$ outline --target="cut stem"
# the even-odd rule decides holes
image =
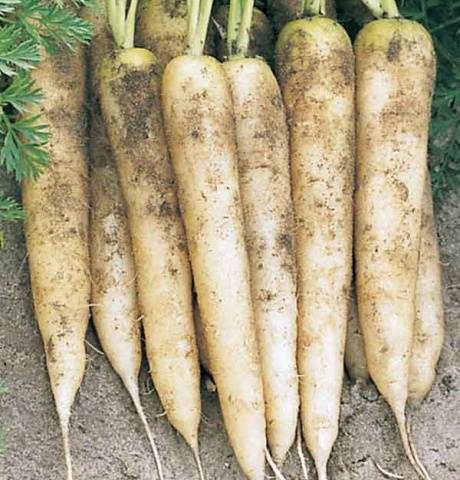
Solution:
[[[128,13],[126,13],[127,4],[126,0],[106,0],[106,6],[108,22],[116,45],[119,48],[128,49],[134,47],[134,38],[136,15],[138,0],[131,0],[129,6]]]
[[[242,10],[241,7],[241,0],[230,0],[230,4],[229,9],[227,27],[227,49],[229,57],[233,56],[237,42],[239,29],[240,27]]]
[[[305,0],[304,3],[303,12],[301,12],[305,15],[312,16],[316,16],[321,14],[321,9],[323,1],[321,0]]]
[[[241,21],[239,28],[237,43],[237,55],[241,57],[246,57],[248,52],[249,45],[250,39],[250,32],[252,21],[253,12],[254,6],[254,0],[245,0],[243,6],[242,16]]]
[[[378,18],[382,18],[384,14],[384,10],[383,10],[381,2],[378,0],[362,0],[362,1],[365,5],[371,12],[374,17]]]
[[[381,0],[381,3],[382,7],[385,17],[390,18],[396,18],[400,17],[399,11],[395,0]]]
[[[193,35],[192,41],[189,46],[189,54],[192,55],[199,56],[203,54],[204,47],[206,39],[209,22],[212,8],[213,0],[199,0],[199,17],[197,27]]]
[[[136,17],[136,12],[137,8],[138,0],[131,0],[125,24],[125,28],[124,39],[122,47],[126,49],[134,47],[134,37]]]
[[[194,39],[196,35],[198,24],[200,9],[200,0],[188,0],[188,30],[187,45],[190,50]]]
[[[126,0],[106,0],[106,6],[108,22],[114,39],[115,43],[118,47],[122,47],[124,41],[125,31],[125,20]]]

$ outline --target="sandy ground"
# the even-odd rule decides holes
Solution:
[[[20,224],[5,226],[6,246],[0,253],[0,379],[9,391],[0,398],[0,419],[6,438],[6,450],[0,457],[0,480],[56,480],[65,478],[60,434],[45,368],[43,349],[33,314],[23,235]],[[88,363],[85,379],[74,407],[71,427],[72,447],[76,480],[150,480],[156,478],[153,463],[145,436],[126,392],[103,356],[88,347]],[[460,195],[453,195],[438,213],[438,218],[443,261],[445,265],[447,336],[435,386],[423,404],[412,412],[413,432],[420,452],[434,480],[460,480],[460,364],[459,360],[460,322]],[[340,434],[331,458],[329,471],[331,480],[378,480],[384,478],[375,467],[373,460],[410,480],[417,479],[404,457],[393,418],[385,402],[372,390],[365,391],[347,381],[344,387]],[[141,376],[142,399],[151,424],[157,435],[167,479],[198,479],[191,453],[180,437],[169,426],[149,379],[145,364]],[[225,436],[216,395],[203,389],[203,419],[201,431],[201,451],[208,479],[243,479]],[[300,467],[294,449],[285,467],[286,479],[300,479]],[[0,190],[15,194],[9,181],[0,179]],[[88,334],[88,342],[99,347],[92,328]],[[310,479],[316,478],[309,461]]]

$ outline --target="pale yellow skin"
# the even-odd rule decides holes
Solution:
[[[131,394],[136,393],[141,359],[140,327],[141,323],[136,301],[135,274],[131,245],[123,203],[115,169],[108,165],[104,167],[93,166],[91,174],[91,197],[92,201],[91,238],[92,305],[92,317],[103,349],[110,363],[123,380]],[[95,136],[93,128],[90,133]]]
[[[136,276],[129,230],[121,188],[118,179],[115,163],[105,129],[99,103],[99,85],[97,72],[103,59],[112,53],[113,49],[111,37],[106,26],[106,16],[103,6],[85,9],[84,15],[91,23],[93,30],[93,37],[88,50],[90,115],[89,154],[91,164],[90,175],[91,207],[90,241],[92,290],[91,300],[93,321],[103,349],[110,363],[122,379],[131,394],[138,398],[138,377],[141,363],[140,314],[137,306],[136,289]]]
[[[408,370],[415,318],[415,288],[417,275],[423,189],[425,181],[427,140],[435,62],[431,40],[427,32],[418,24],[404,20],[378,20],[367,25],[360,33],[355,44],[357,79],[357,173],[356,212],[356,252],[358,307],[370,374],[380,391],[399,415],[404,411],[408,390]]]
[[[92,305],[93,320],[103,349],[110,363],[132,393],[136,391],[141,360],[140,328],[141,322],[136,302],[135,273],[128,228],[115,169],[107,165],[106,167],[92,167],[91,179],[92,217],[91,237]]]
[[[428,175],[423,200],[420,252],[416,291],[416,319],[414,327],[414,335],[409,373],[409,400],[414,402],[422,400],[431,389],[435,376],[435,368],[441,352],[444,336],[444,314],[442,298],[442,275],[430,182]],[[369,376],[365,355],[363,338],[359,325],[355,302],[353,296],[351,300],[354,307],[350,310],[345,355],[345,361],[348,374],[354,380],[367,380]]]
[[[294,256],[294,223],[290,181],[289,148],[289,138],[284,108],[280,90],[272,71],[264,59],[230,59],[223,66],[231,88],[234,106],[238,152],[239,179],[245,223],[246,242],[249,256],[252,294],[263,377],[268,444],[273,457],[278,464],[282,464],[289,449],[294,441],[298,418],[299,401],[296,359],[297,321],[296,274]]]
[[[264,450],[266,445],[263,389],[255,330],[249,278],[249,264],[245,247],[243,217],[238,179],[236,137],[230,88],[223,69],[217,60],[204,56],[182,56],[171,61],[164,72],[162,88],[162,103],[169,148],[178,184],[179,198],[185,224],[201,318],[213,375],[216,383],[228,436],[243,471],[250,480],[264,480]]]
[[[186,0],[143,0],[139,6],[137,17],[135,45],[145,48],[153,52],[157,58],[160,65],[164,68],[169,62],[172,59],[183,54],[187,46],[187,4]]]
[[[352,269],[352,206],[354,159],[354,87],[353,54],[351,43],[344,29],[333,20],[323,17],[293,21],[283,29],[277,43],[275,60],[290,127],[290,139],[293,198],[296,221],[295,245],[298,274],[298,367],[300,379],[301,414],[303,432],[307,447],[315,461],[319,480],[326,479],[327,462],[338,433],[339,416],[349,295]]]
[[[436,226],[434,214],[430,180],[428,175],[427,178],[422,207],[422,223],[418,275],[416,287],[416,319],[414,329],[414,335],[409,372],[409,400],[413,402],[422,400],[430,391],[434,381],[436,373],[435,368],[441,353],[445,333],[443,300],[442,275]]]
[[[355,42],[356,68],[357,141],[357,188],[355,202],[355,249],[358,308],[370,375],[396,416],[406,451],[413,464],[413,453],[408,445],[405,423],[405,409],[408,393],[409,368],[415,320],[415,291],[418,267],[422,209],[422,199],[426,173],[426,155],[432,91],[435,71],[435,58],[431,38],[424,28],[415,22],[394,19],[374,21],[362,29]]]
[[[51,164],[35,182],[24,181],[22,187],[23,204],[26,212],[25,232],[35,313],[44,344],[51,385],[66,444],[68,445],[68,424],[72,405],[85,371],[85,347],[84,342],[89,316],[90,283],[88,240],[88,221],[89,207],[85,142],[85,68],[82,48],[77,47],[75,52],[64,50],[56,56],[44,55],[43,62],[31,72],[37,87],[42,89],[45,99],[40,109],[42,123],[48,125],[51,136],[48,148]],[[71,479],[70,460],[66,453],[68,465],[68,478]]]
[[[164,137],[160,107],[158,66],[152,53],[142,49],[130,49],[119,52],[103,63],[101,70],[101,104],[107,130],[115,158],[123,194],[125,200],[137,274],[138,299],[145,333],[147,355],[154,384],[170,422],[182,435],[196,453],[198,448],[198,431],[201,410],[199,362],[193,321],[191,275],[184,230],[179,213],[175,184]]]

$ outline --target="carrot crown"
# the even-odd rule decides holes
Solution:
[[[126,49],[134,47],[134,37],[136,12],[138,0],[131,0],[126,14],[127,0],[106,0],[106,5],[108,21],[117,47]]]

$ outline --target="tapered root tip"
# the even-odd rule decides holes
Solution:
[[[63,445],[65,460],[67,471],[67,480],[73,480],[72,465],[70,445],[69,434],[69,420],[68,416],[64,416],[60,418],[61,432],[62,430]]]
[[[419,457],[417,451],[413,442],[411,431],[411,426],[409,421],[407,418],[406,423],[406,428],[409,446],[411,450],[415,460],[420,470],[422,475],[425,480],[432,480],[432,479]]]
[[[202,466],[201,460],[198,447],[196,447],[192,449],[195,460],[197,467],[199,475],[199,479],[201,480],[205,480],[205,477],[204,472]]]
[[[420,477],[424,480],[433,480],[420,460],[415,449],[410,433],[410,426],[407,420],[406,422],[405,412],[400,414],[396,414],[396,416],[405,453],[414,469]]]
[[[158,474],[160,480],[164,480],[163,468],[162,467],[161,460],[154,438],[151,430],[142,407],[139,396],[131,392],[132,399],[139,417],[143,425],[149,441],[154,458]]]
[[[271,456],[269,451],[268,448],[265,448],[265,454],[267,462],[275,475],[276,480],[286,480],[286,479],[276,464]]]
[[[302,442],[302,434],[301,430],[300,421],[297,428],[297,451],[300,461],[304,480],[308,480],[308,472],[305,455],[304,455],[303,451]]]
[[[318,480],[328,480],[327,475],[327,469],[326,465],[316,465]]]

